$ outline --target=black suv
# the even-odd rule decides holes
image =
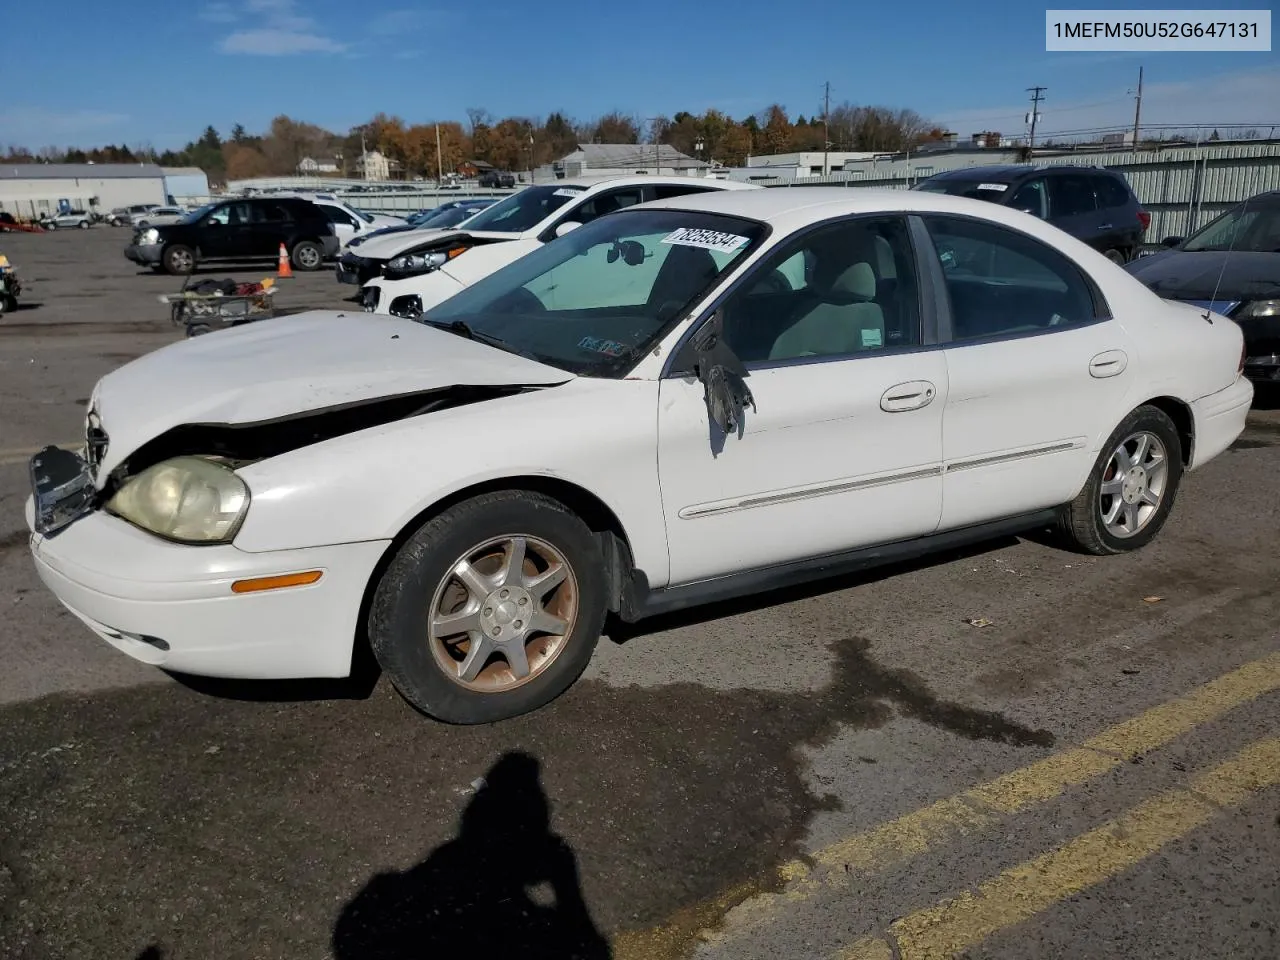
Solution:
[[[938,174],[916,185],[913,189],[985,200],[1018,209],[1043,219],[1093,247],[1115,262],[1123,264],[1135,257],[1151,220],[1150,214],[1142,208],[1125,178],[1117,172],[1100,168],[1072,166],[1034,167],[1009,165],[961,168]]]
[[[513,188],[516,182],[513,174],[509,172],[491,170],[481,174],[478,180],[479,187],[498,188]]]
[[[319,270],[325,259],[336,257],[340,243],[323,211],[308,200],[296,198],[243,198],[206,205],[175,223],[139,229],[124,252],[127,258],[139,264],[176,275],[191,273],[199,263],[215,261],[256,261],[275,260],[283,243],[294,268],[304,271]]]

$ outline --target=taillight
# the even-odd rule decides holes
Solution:
[[[1143,209],[1138,209],[1137,214],[1141,227],[1144,232],[1149,228],[1151,220],[1151,214]]]

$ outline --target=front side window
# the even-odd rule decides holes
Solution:
[[[744,362],[762,364],[804,359],[847,357],[919,345],[921,341],[918,290],[911,243],[905,219],[897,217],[855,219],[823,227],[782,246],[778,252],[762,261],[737,291],[724,304],[724,340]]]
[[[514,233],[523,233],[535,227],[552,213],[583,193],[586,188],[547,186],[528,187],[487,208],[475,217],[468,225],[469,229]]]
[[[640,203],[643,199],[642,187],[636,186],[627,188],[602,192],[595,195],[568,213],[564,220],[585,224],[597,218]]]
[[[959,341],[1034,333],[1090,322],[1097,316],[1093,292],[1080,270],[1064,255],[1036,239],[1001,226],[980,221],[941,216],[923,218],[941,263],[951,307],[953,339]]]
[[[421,322],[448,328],[461,322],[466,332],[509,352],[526,355],[582,376],[616,376],[629,368],[715,283],[742,260],[766,230],[762,224],[733,217],[676,211],[647,210],[598,219],[544,246],[487,277],[424,314]]]
[[[1037,178],[1020,185],[1011,198],[1008,205],[1015,209],[1025,212],[1042,219],[1047,219],[1049,207],[1045,179]]]

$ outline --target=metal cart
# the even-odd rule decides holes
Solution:
[[[157,299],[170,306],[170,316],[173,325],[184,327],[188,338],[217,330],[275,316],[274,297],[277,288],[269,277],[247,292],[203,292],[190,289],[185,285],[179,293],[162,295]],[[238,291],[249,285],[238,285]]]

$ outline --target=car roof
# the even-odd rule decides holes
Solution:
[[[1121,176],[1117,172],[1102,167],[1067,164],[1038,166],[1016,165],[995,165],[964,167],[941,172],[932,176],[929,180],[982,180],[994,182],[1010,182],[1025,176],[1051,173],[1070,172],[1112,176]]]
[[[568,178],[550,183],[533,184],[537,186],[580,187],[591,189],[607,186],[622,186],[650,183],[668,185],[687,185],[691,183],[710,186],[717,190],[763,190],[759,185],[735,181],[691,176],[669,175],[633,174],[631,175],[608,175]]]
[[[700,193],[654,201],[627,208],[622,215],[638,210],[671,209],[742,217],[767,223],[788,231],[803,224],[843,216],[880,213],[937,213],[979,217],[983,219],[1009,222],[1010,217],[1035,219],[1029,216],[986,201],[929,192],[880,188],[805,187],[801,188],[765,188],[742,192],[732,191]]]

